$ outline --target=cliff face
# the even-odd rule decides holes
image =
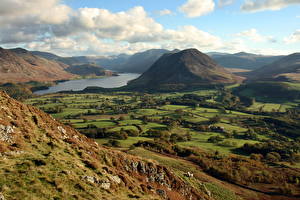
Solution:
[[[64,70],[69,66],[55,61],[45,59],[34,55],[27,51],[28,50],[18,48],[18,49],[7,50],[7,49],[0,48],[0,83],[5,83],[9,82],[13,83],[33,81],[40,81],[40,82],[61,80],[65,79],[69,79],[75,77],[75,75],[67,72]]]
[[[171,171],[165,167],[146,160],[107,148],[100,146],[93,140],[87,138],[79,133],[71,127],[65,126],[60,123],[47,114],[34,107],[25,105],[11,98],[5,92],[0,92],[0,171],[0,194],[6,199],[123,199],[130,199],[134,198],[143,199],[171,199],[175,200],[194,199],[210,199],[206,195],[194,188],[178,177]]]

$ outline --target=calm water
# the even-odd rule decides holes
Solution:
[[[123,73],[125,74],[121,74],[118,76],[106,77],[100,78],[90,79],[72,80],[60,83],[56,85],[49,88],[50,89],[37,91],[36,90],[35,94],[43,95],[44,94],[53,93],[57,92],[70,90],[77,91],[82,90],[89,86],[97,86],[105,88],[113,88],[120,87],[126,85],[128,81],[132,80],[140,76],[140,74],[128,73]]]

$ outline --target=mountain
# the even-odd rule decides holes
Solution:
[[[222,67],[218,65],[207,55],[202,53],[196,49],[188,49],[175,53],[171,53],[163,55],[160,59],[153,64],[149,70],[144,73],[138,78],[128,83],[128,88],[137,88],[160,89],[164,89],[171,88],[175,89],[193,87],[204,85],[213,85],[233,83],[237,82],[238,79],[239,78],[229,72]]]
[[[5,92],[0,92],[0,187],[0,199],[37,199],[41,200],[56,199],[66,199],[70,200],[81,199],[87,200],[104,199],[139,199],[143,200],[160,199],[181,200],[212,199],[198,188],[194,188],[188,183],[167,168],[152,161],[148,160],[142,160],[137,157],[99,145],[94,140],[89,139],[70,127],[66,126],[55,120],[49,115],[32,106],[25,105],[11,98]]]
[[[41,56],[47,59],[53,59],[59,61],[68,65],[74,65],[91,63],[95,63],[106,68],[114,71],[132,73],[142,73],[148,70],[153,63],[161,56],[166,53],[170,53],[171,51],[163,49],[151,49],[146,51],[137,53],[132,55],[123,54],[111,56],[87,56],[63,57],[57,56],[53,54],[45,52],[39,52],[33,51],[32,53],[36,55]],[[180,50],[175,50],[172,52],[177,52]]]
[[[48,60],[41,57],[36,56],[32,54],[28,51],[24,49],[18,48],[9,50],[7,49],[0,48],[0,83],[15,82],[41,81],[43,82],[48,81],[52,81],[68,79],[75,77],[76,76],[65,71],[68,66],[62,63],[51,60]]]
[[[96,63],[98,65],[103,66],[107,69],[116,69],[121,65],[127,61],[127,60],[130,56],[126,54],[115,55],[111,56],[83,56],[63,57],[59,56],[52,53],[46,52],[35,51],[31,51],[32,54],[42,57],[46,59],[50,59],[58,61],[71,66],[73,65],[90,64]]]
[[[268,65],[262,67],[249,73],[248,78],[251,81],[258,81],[256,80],[263,81],[291,81],[300,82],[300,53],[295,53],[284,57],[279,60]]]
[[[114,73],[99,66],[95,64],[81,64],[77,65],[73,65],[67,68],[66,71],[70,72],[70,73],[79,75],[84,76],[94,75],[97,76],[109,76],[116,75],[116,73]]]
[[[244,52],[240,52],[235,54],[229,54],[213,52],[208,54],[209,55],[210,55],[213,60],[222,66],[223,66],[227,68],[234,68],[247,69],[252,70],[257,69],[267,64],[269,64],[283,57],[284,56],[268,56],[252,54]]]
[[[121,64],[114,69],[121,72],[139,73],[142,73],[148,70],[163,54],[167,53],[171,53],[171,51],[163,49],[152,49],[143,52],[137,53],[129,57],[127,61],[125,63]],[[174,50],[174,52],[178,52],[178,50]]]

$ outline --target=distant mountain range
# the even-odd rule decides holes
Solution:
[[[264,66],[258,69],[248,73],[248,80],[251,81],[283,81],[300,82],[300,53],[295,53],[284,57],[279,60],[272,63]]]
[[[108,69],[113,70],[118,72],[141,73],[145,72],[156,60],[164,54],[172,51],[161,49],[152,49],[146,51],[137,53],[132,55],[123,54],[112,56],[89,56],[67,57],[61,57],[51,53],[35,51],[31,52],[36,55],[43,57],[47,59],[53,59],[64,63],[70,65],[74,65],[90,63],[95,63]]]
[[[51,53],[35,51],[31,52],[35,55],[43,57],[47,59],[53,59],[64,63],[69,65],[73,65],[89,63],[95,63],[108,69],[120,72],[138,73],[142,73],[148,70],[152,64],[160,58],[163,54],[173,52],[178,52],[179,50],[175,50],[171,51],[164,49],[153,49],[138,53],[131,55],[123,54],[112,56],[89,56],[67,57],[61,57]],[[257,69],[267,64],[269,64],[285,56],[269,56],[253,54],[242,52],[234,54],[223,53],[217,52],[211,52],[207,53],[215,62],[222,66],[226,68],[232,68],[252,70]]]
[[[233,83],[237,82],[239,78],[228,71],[224,68],[215,63],[210,57],[202,53],[196,49],[189,49],[178,52],[165,54],[159,59],[144,73],[137,79],[132,81],[128,83],[128,88],[142,89],[159,90],[168,90],[187,89],[188,87],[192,87],[223,84]]]
[[[242,52],[234,54],[228,54],[224,53],[213,52],[207,54],[220,65],[226,68],[232,68],[247,69],[252,70],[257,69],[263,66],[271,63],[280,59],[284,57],[285,56],[269,56],[253,54]]]

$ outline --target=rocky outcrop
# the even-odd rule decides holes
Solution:
[[[0,124],[0,141],[6,142],[8,143],[12,143],[13,141],[12,133],[14,133],[14,131],[13,127],[9,126],[5,126]]]

